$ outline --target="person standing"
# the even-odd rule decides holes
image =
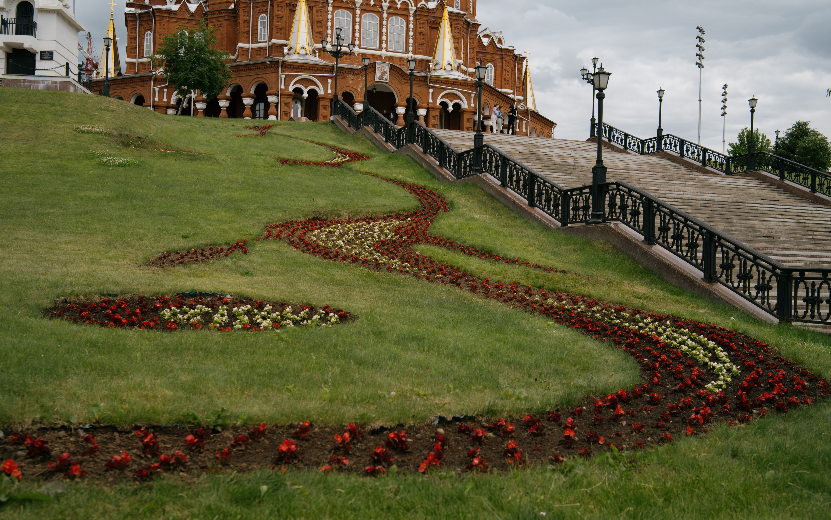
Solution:
[[[503,130],[503,121],[504,123],[503,114],[501,109],[502,109],[501,105],[497,105],[496,110],[497,108],[496,123],[496,133],[501,134]]]
[[[516,107],[512,104],[509,109],[508,114],[508,124],[507,133],[512,135],[516,135],[516,131],[515,127],[516,123],[516,118],[518,113]]]

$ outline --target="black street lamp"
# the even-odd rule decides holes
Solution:
[[[411,144],[413,142],[414,124],[413,95],[413,90],[414,72],[416,65],[416,59],[411,56],[408,59],[408,63],[410,86],[410,96],[408,100],[408,111],[406,123],[407,127],[406,137],[407,139],[407,144]]]
[[[758,100],[754,96],[748,100],[751,114],[751,122],[750,133],[748,143],[748,165],[747,170],[751,171],[755,170],[755,136],[753,128],[754,126],[754,118],[755,110]]]
[[[602,158],[602,138],[598,135],[597,144],[597,155],[596,164],[592,169],[592,186],[591,190],[592,202],[592,214],[588,224],[599,224],[605,222],[604,199],[605,191],[606,176],[607,168],[603,165]],[[598,102],[598,126],[602,127],[603,115],[603,100],[605,97],[604,91],[607,87],[609,78],[611,73],[604,70],[602,65],[593,75],[593,87],[598,91],[596,95]]]
[[[362,62],[364,67],[365,77],[364,100],[364,106],[365,104],[364,111],[369,106],[367,82],[368,67],[371,59],[367,56],[362,57]]]
[[[481,131],[483,114],[481,109],[482,105],[482,93],[483,81],[487,73],[487,66],[478,63],[475,68],[475,72],[477,83],[477,90],[478,100],[476,109],[477,113],[476,122],[476,132],[474,138],[474,156],[471,171],[472,175],[477,175],[481,173],[482,152],[484,142],[484,138]]]
[[[662,130],[661,120],[662,104],[662,99],[665,93],[664,89],[660,88],[657,92],[659,99],[659,125],[657,131],[657,150],[662,152],[662,135],[663,137]]]
[[[109,98],[110,92],[110,88],[108,80],[109,64],[109,53],[110,47],[112,43],[112,39],[108,36],[104,37],[105,46],[105,80],[103,90],[103,95]]]
[[[590,75],[587,68],[583,67],[580,72],[583,79],[589,84],[594,84],[592,79],[593,75],[596,71],[596,67],[599,60],[596,56],[591,60],[593,65],[593,71]],[[590,138],[595,137],[596,133],[595,104],[594,105],[595,94],[595,90],[593,87],[592,96],[592,116],[590,122]]]
[[[775,137],[776,135],[775,141],[774,148],[776,151],[779,147],[780,134],[780,130],[777,129],[775,132]]]
[[[345,44],[341,34],[342,28],[338,26],[335,30],[336,34],[336,40],[330,47],[328,41],[324,39],[321,43],[323,50],[335,58],[336,62],[334,72],[334,84],[335,88],[333,100],[333,107],[335,106],[339,97],[337,84],[339,59],[343,56],[353,54],[354,45],[353,41]],[[348,50],[344,51],[345,46]]]

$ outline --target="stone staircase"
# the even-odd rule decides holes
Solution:
[[[641,189],[678,208],[772,258],[789,266],[831,267],[831,207],[822,206],[758,180],[744,176],[726,176],[716,172],[709,174],[701,173],[659,157],[616,152],[604,148],[603,159],[609,181],[622,181]],[[493,146],[565,188],[591,185],[591,169],[595,164],[597,144],[583,141],[537,138],[492,134],[485,134],[485,143]],[[473,147],[473,133],[442,130],[433,131],[460,152]]]

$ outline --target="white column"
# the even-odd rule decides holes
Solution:
[[[247,109],[250,109],[254,102],[254,98],[252,97],[243,97],[242,99],[243,103]],[[246,117],[243,119],[251,119],[251,117]]]
[[[267,96],[267,99],[269,103],[273,106],[277,104],[278,102],[278,96],[274,95],[275,96]],[[274,115],[269,115],[268,118],[270,120],[276,120],[278,116]],[[279,112],[279,108],[278,106],[278,110]]]

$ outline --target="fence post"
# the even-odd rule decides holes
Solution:
[[[624,133],[624,139],[623,148],[628,151],[629,134],[625,132]]]
[[[686,157],[685,156],[685,140],[679,138],[679,156],[682,158]]]
[[[782,159],[781,157],[777,157],[778,168],[779,178],[781,182],[785,182],[785,163]]]
[[[703,234],[703,242],[702,261],[703,279],[707,282],[717,282],[716,267],[716,257],[717,247],[715,235],[709,231],[705,231]]]
[[[560,212],[561,214],[561,224],[563,228],[569,225],[570,209],[571,201],[571,197],[569,193],[565,191],[561,193],[561,200],[560,198],[561,206]]]
[[[505,156],[500,154],[500,184],[503,188],[507,187],[508,167],[508,160]]]
[[[816,172],[811,171],[811,193],[816,193],[816,186],[817,176]]]
[[[643,204],[643,227],[644,243],[647,245],[653,245],[656,243],[655,236],[655,221],[656,215],[653,201],[647,198]]]
[[[705,148],[700,148],[702,156],[701,159],[701,164],[703,167],[707,167],[707,149]]]
[[[792,320],[793,316],[793,310],[792,303],[794,291],[793,272],[789,270],[787,271],[780,271],[777,283],[777,308],[780,322],[788,322]]]
[[[527,172],[526,176],[528,185],[527,190],[527,202],[529,207],[535,207],[535,199],[536,177],[533,173]]]

